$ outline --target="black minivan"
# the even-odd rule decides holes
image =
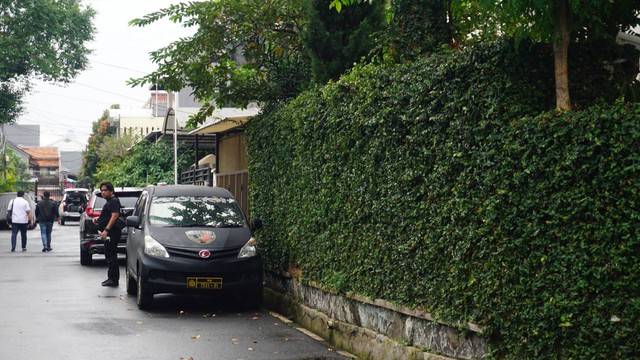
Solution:
[[[241,295],[252,308],[259,308],[262,302],[263,265],[252,230],[261,227],[260,220],[256,219],[249,225],[239,205],[230,192],[222,188],[192,185],[151,185],[146,187],[138,199],[132,215],[127,218],[128,234],[127,238],[126,281],[127,294],[137,295],[137,304],[140,309],[149,308],[153,303],[153,296],[160,293],[203,294],[233,293]]]

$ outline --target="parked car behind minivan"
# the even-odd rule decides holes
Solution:
[[[160,185],[147,187],[139,198],[132,215],[127,218],[128,229],[126,271],[126,292],[136,296],[138,308],[144,309],[152,306],[154,294],[167,293],[206,294],[233,293],[243,295],[250,307],[259,307],[262,301],[263,264],[252,230],[260,227],[260,221],[255,219],[250,227],[238,203],[226,189],[213,187],[192,185]]]
[[[92,254],[104,254],[104,241],[99,237],[97,225],[93,223],[93,219],[99,217],[106,200],[103,198],[100,190],[96,188],[93,192],[85,209],[82,210],[79,227],[80,245],[80,261],[81,265],[92,265]],[[138,187],[115,187],[114,195],[120,200],[121,207],[120,216],[126,219],[133,211],[135,205],[143,189]],[[126,228],[122,230],[122,235],[118,247],[118,253],[126,254],[126,247],[127,231]]]

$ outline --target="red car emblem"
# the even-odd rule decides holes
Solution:
[[[209,250],[200,250],[199,252],[199,256],[202,258],[209,258],[211,254]]]

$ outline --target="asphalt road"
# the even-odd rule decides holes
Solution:
[[[73,359],[155,359],[232,360],[247,359],[344,359],[348,358],[311,334],[304,333],[292,324],[265,309],[255,313],[244,308],[237,297],[195,297],[171,295],[156,295],[152,311],[138,311],[134,297],[126,294],[124,280],[124,261],[121,262],[121,280],[119,288],[106,288],[99,285],[106,277],[106,265],[102,255],[94,255],[94,266],[80,266],[78,224],[69,221],[66,226],[54,225],[52,251],[43,254],[39,228],[28,232],[28,250],[21,253],[19,235],[17,252],[10,252],[10,230],[0,230],[0,359]]]

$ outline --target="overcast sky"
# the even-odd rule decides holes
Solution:
[[[141,108],[148,101],[150,92],[147,87],[130,88],[125,82],[132,77],[139,77],[156,69],[149,59],[149,52],[167,45],[180,37],[189,35],[194,30],[186,30],[179,25],[164,20],[142,28],[127,26],[129,21],[181,1],[175,0],[82,0],[83,5],[89,5],[97,11],[94,21],[96,32],[94,41],[87,46],[94,51],[89,57],[90,65],[73,83],[64,87],[40,83],[36,84],[31,94],[25,98],[25,113],[18,119],[17,124],[39,124],[41,133],[40,146],[48,146],[66,136],[74,140],[58,147],[62,150],[84,150],[92,125],[112,104],[120,104],[122,108]]]

